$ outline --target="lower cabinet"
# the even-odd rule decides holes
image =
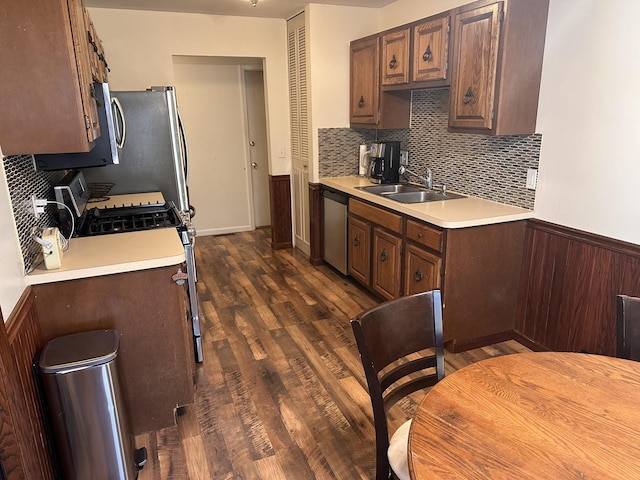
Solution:
[[[408,244],[405,252],[404,275],[404,294],[409,295],[440,288],[441,282],[441,257],[411,244]]]
[[[354,198],[350,198],[348,225],[348,273],[356,280],[384,299],[388,300],[438,288],[442,291],[443,304],[444,338],[450,351],[459,351],[495,342],[515,328],[516,305],[524,239],[525,221],[452,229],[444,229]]]
[[[190,340],[191,335],[186,308],[186,293],[184,287],[176,284],[171,277],[179,269],[178,265],[33,286],[35,301],[43,342],[65,335],[99,329],[116,329],[120,335],[119,359],[127,404],[130,412],[133,434],[137,435],[175,425],[176,407],[193,403],[195,362]]]
[[[402,238],[386,232],[379,227],[375,227],[373,233],[373,250],[372,265],[373,269],[372,284],[373,289],[387,299],[393,299],[400,296],[401,286],[401,270]]]
[[[371,225],[365,222],[349,216],[348,221],[348,274],[365,285],[369,285],[371,278]]]

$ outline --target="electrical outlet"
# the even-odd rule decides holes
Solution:
[[[39,219],[40,214],[44,213],[45,208],[47,203],[47,199],[38,199],[34,193],[31,197],[30,203],[26,208],[36,217],[34,218]]]
[[[537,185],[538,171],[539,170],[535,169],[529,168],[528,170],[527,168],[526,188],[532,190],[536,190]]]
[[[407,167],[408,167],[409,161],[409,152],[405,150],[401,150],[400,153],[400,165]]]

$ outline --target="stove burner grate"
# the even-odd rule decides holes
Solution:
[[[169,204],[163,205],[146,205],[100,209],[95,208],[87,212],[87,216],[80,233],[81,236],[91,236],[147,230],[159,228],[175,227],[181,224],[181,220],[175,209]]]

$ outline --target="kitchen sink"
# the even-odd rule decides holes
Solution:
[[[465,196],[448,192],[444,195],[438,191],[434,190],[429,190],[420,186],[411,184],[380,184],[361,187],[355,187],[361,190],[381,196],[402,203],[420,203],[438,201],[442,201],[452,199],[465,198]]]
[[[392,194],[402,193],[417,192],[425,191],[425,189],[421,187],[416,185],[406,184],[377,184],[379,185],[374,185],[362,187],[355,187],[357,188],[370,193],[386,196]]]
[[[402,203],[419,203],[448,200],[453,199],[465,198],[465,196],[448,192],[445,194],[435,191],[430,191],[425,190],[421,191],[406,192],[388,195],[385,197]]]

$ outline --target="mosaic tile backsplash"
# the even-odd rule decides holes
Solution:
[[[534,209],[535,191],[525,188],[527,168],[538,168],[541,140],[541,135],[519,136],[492,136],[448,133],[449,89],[413,90],[412,99],[411,128],[402,130],[355,130],[344,128],[319,129],[319,177],[332,176],[355,175],[358,170],[358,144],[376,141],[400,140],[402,150],[409,150],[409,168],[423,175],[427,167],[431,168],[435,183],[445,183],[448,189],[461,193],[530,209]]]
[[[51,214],[55,211],[54,206],[45,207],[45,213],[40,215],[37,221],[33,214],[28,208],[31,204],[31,195],[36,195],[37,198],[54,198],[53,186],[59,181],[66,172],[62,171],[46,172],[35,172],[31,155],[6,156],[3,162],[10,194],[11,202],[24,262],[25,274],[31,271],[36,265],[41,248],[31,237],[32,230],[35,226],[42,228],[57,225],[57,219]]]

